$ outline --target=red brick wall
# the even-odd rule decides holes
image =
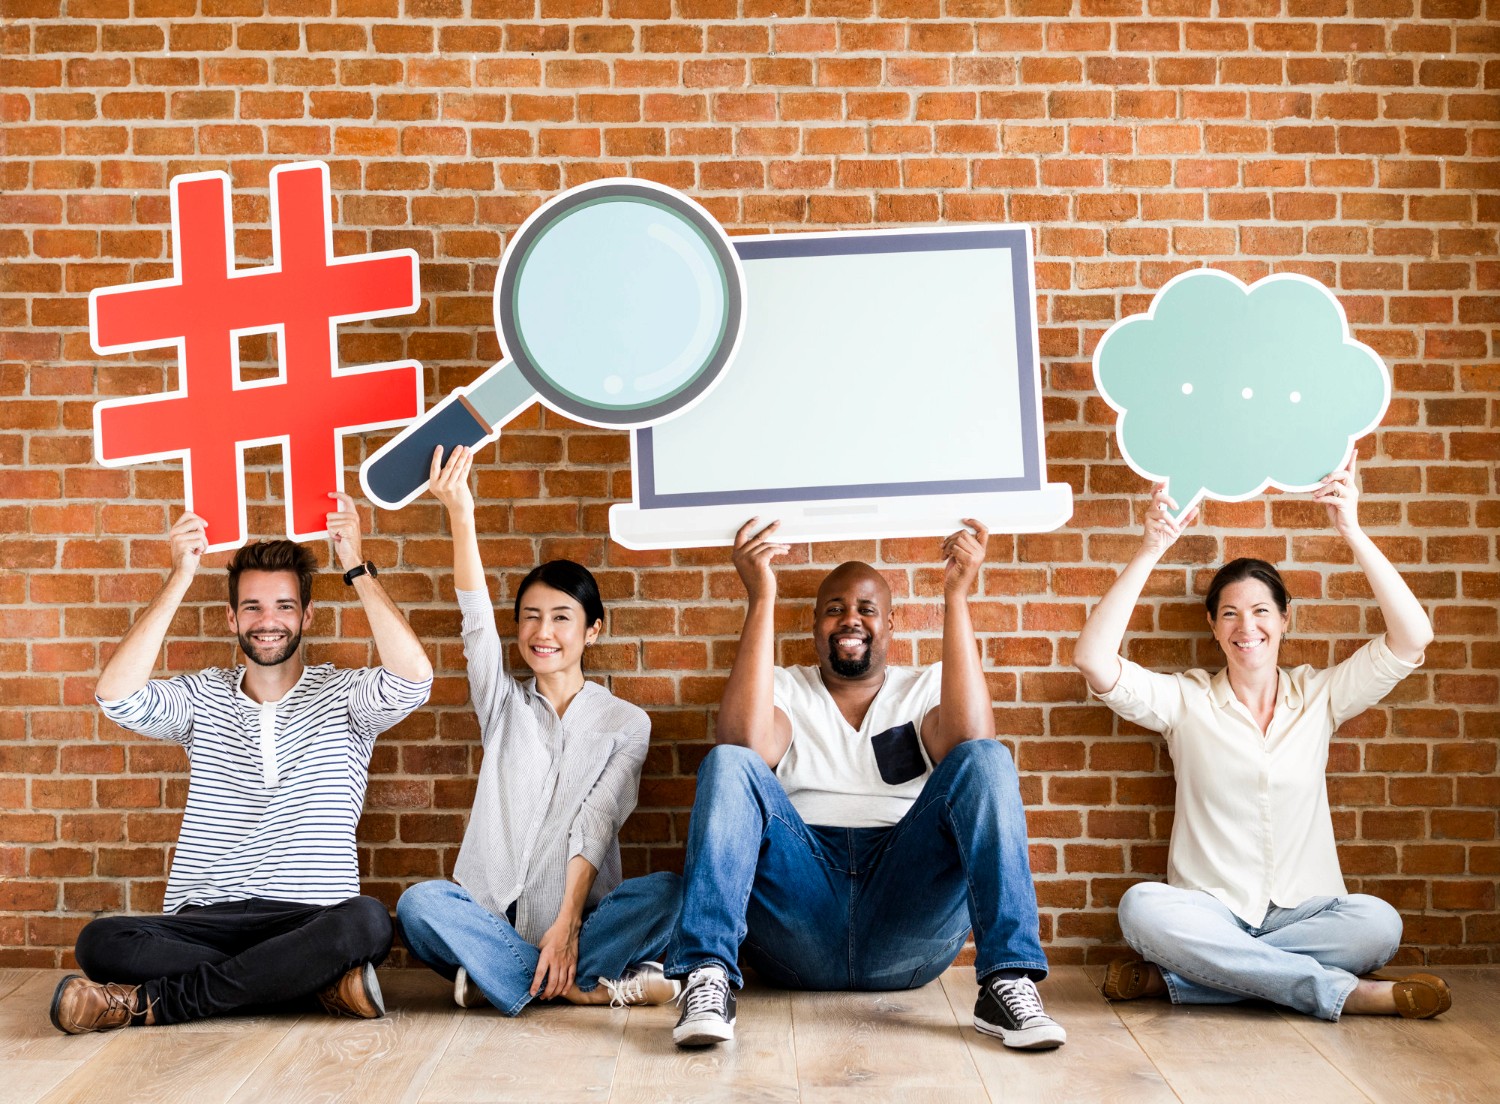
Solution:
[[[271,165],[317,156],[331,163],[343,252],[411,246],[423,257],[420,314],[344,329],[348,363],[413,356],[427,365],[430,400],[469,380],[498,356],[488,297],[505,235],[560,187],[620,172],[661,180],[699,197],[735,232],[1005,219],[1036,227],[1048,457],[1077,493],[1074,521],[1054,535],[995,538],[975,608],[1001,735],[1016,751],[1030,808],[1045,935],[1056,962],[1098,958],[1117,936],[1112,908],[1128,883],[1162,873],[1173,798],[1169,764],[1156,741],[1088,703],[1067,659],[1086,610],[1134,545],[1130,518],[1144,485],[1118,461],[1108,409],[1092,390],[1088,356],[1102,331],[1178,271],[1211,263],[1249,280],[1275,271],[1305,272],[1335,288],[1357,332],[1392,364],[1396,394],[1384,427],[1362,443],[1365,521],[1431,610],[1438,634],[1424,668],[1334,740],[1329,783],[1350,884],[1393,900],[1406,915],[1409,960],[1488,961],[1499,958],[1496,739],[1500,388],[1496,365],[1500,37],[1483,0],[482,0],[67,0],[1,0],[4,142],[0,285],[0,670],[0,963],[55,965],[94,913],[157,907],[185,788],[181,752],[131,737],[100,720],[90,697],[100,662],[163,577],[165,532],[182,499],[178,465],[107,471],[91,462],[91,403],[169,387],[175,367],[159,356],[96,358],[86,339],[88,290],[167,273],[167,181],[178,172],[226,168],[235,182],[240,264],[268,258],[266,178]],[[478,471],[485,558],[501,597],[538,558],[571,555],[597,570],[611,605],[610,637],[597,662],[617,692],[650,708],[656,727],[639,809],[625,830],[630,871],[679,864],[692,788],[741,619],[740,590],[722,551],[634,554],[607,542],[606,507],[629,494],[627,438],[530,413],[509,431]],[[441,668],[431,706],[380,741],[361,838],[368,887],[391,903],[405,883],[451,869],[477,766],[440,510],[428,500],[375,519],[369,550]],[[1154,576],[1130,651],[1163,667],[1215,660],[1194,597],[1210,565],[1248,551],[1287,564],[1298,600],[1288,658],[1329,664],[1380,625],[1346,550],[1305,500],[1274,497],[1206,508],[1206,520]],[[785,572],[783,657],[803,656],[806,600],[821,565],[860,555],[887,569],[900,595],[898,661],[937,655],[934,541],[797,547]],[[221,572],[205,572],[173,626],[163,671],[228,661]],[[365,661],[361,611],[325,579],[312,657]],[[279,533],[278,479],[265,452],[252,454],[253,532]]]

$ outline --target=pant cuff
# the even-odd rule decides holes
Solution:
[[[982,979],[999,970],[1025,970],[1037,981],[1045,979],[1049,972],[1049,964],[1044,960],[1007,960],[981,966],[976,961],[976,979]]]
[[[1325,1018],[1330,1022],[1338,1022],[1341,1016],[1343,1007],[1349,997],[1358,986],[1359,977],[1351,977],[1350,983],[1336,999],[1329,1013]]]
[[[731,985],[736,990],[743,988],[743,978],[737,966],[730,966],[718,959],[706,959],[685,966],[674,963],[667,963],[664,967],[664,973],[666,977],[685,981],[692,972],[702,967],[709,966],[715,966],[725,971]]]

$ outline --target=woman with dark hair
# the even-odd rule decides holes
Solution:
[[[1353,462],[1326,478],[1313,493],[1366,576],[1385,622],[1385,632],[1330,669],[1278,667],[1279,646],[1289,624],[1289,596],[1276,567],[1257,559],[1238,559],[1219,570],[1207,594],[1207,622],[1226,660],[1223,671],[1150,672],[1118,654],[1127,624],[1152,569],[1196,515],[1174,520],[1177,505],[1158,484],[1146,514],[1143,544],[1092,613],[1076,645],[1074,661],[1099,699],[1125,719],[1164,734],[1178,788],[1165,883],[1140,883],[1128,889],[1119,906],[1123,938],[1139,957],[1112,963],[1103,990],[1113,1000],[1162,995],[1177,1003],[1226,1003],[1258,997],[1331,1021],[1346,1013],[1397,1014],[1414,1019],[1436,1016],[1452,1003],[1446,983],[1433,976],[1363,977],[1387,963],[1400,945],[1403,923],[1393,907],[1377,897],[1346,892],[1337,856],[1324,776],[1330,739],[1339,724],[1371,707],[1420,664],[1433,633],[1426,614],[1402,578],[1358,524]]]
[[[415,956],[454,983],[454,1001],[465,1008],[487,1001],[507,1015],[517,1015],[533,998],[559,998],[577,1004],[657,1004],[675,998],[680,983],[665,978],[660,965],[680,904],[680,878],[667,872],[623,881],[617,835],[635,803],[651,725],[644,712],[583,677],[583,656],[603,630],[604,610],[593,575],[567,559],[550,561],[532,570],[516,590],[515,609],[519,652],[533,677],[520,684],[508,675],[480,556],[469,477],[474,454],[460,446],[440,468],[441,448],[433,457],[430,489],[447,510],[454,546],[454,572],[471,694],[484,747],[474,803],[452,880],[427,881],[410,887],[400,898],[396,915],[407,946]]]

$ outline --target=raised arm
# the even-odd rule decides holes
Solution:
[[[982,662],[973,629],[968,598],[984,562],[989,531],[976,519],[964,518],[965,528],[950,535],[942,544],[945,559],[942,667],[939,706],[923,721],[921,737],[929,757],[935,765],[961,742],[995,736],[992,701],[982,671]]]
[[[388,672],[413,682],[424,682],[432,677],[433,669],[424,649],[402,614],[392,601],[376,577],[365,572],[354,581],[354,588],[365,611],[380,663]],[[327,515],[327,527],[337,561],[345,572],[363,562],[359,517],[351,497],[341,492],[331,492],[329,496],[335,499],[337,508]]]
[[[446,510],[451,531],[454,565],[454,582],[462,615],[462,632],[471,697],[485,746],[503,730],[500,721],[505,702],[518,686],[506,672],[504,645],[499,636],[478,546],[474,501],[470,481],[474,451],[461,445],[450,452],[446,463],[442,463],[442,447],[436,448],[431,462],[429,489]]]
[[[1150,504],[1146,512],[1141,546],[1091,613],[1074,649],[1074,663],[1096,693],[1108,693],[1118,681],[1121,669],[1119,655],[1127,625],[1148,578],[1160,559],[1197,515],[1196,508],[1178,521],[1170,513],[1178,509],[1176,502],[1166,494],[1165,483],[1155,485]]]
[[[107,702],[120,701],[142,688],[150,678],[170,624],[194,577],[207,544],[204,520],[191,512],[185,512],[172,527],[169,535],[172,567],[164,586],[122,639],[102,671],[96,686],[97,698]]]
[[[430,491],[446,509],[452,534],[454,565],[454,584],[457,589],[472,591],[488,590],[478,546],[475,519],[475,506],[469,479],[474,452],[466,446],[458,446],[450,454],[447,462],[442,464],[442,446],[435,449],[430,468]]]
[[[757,752],[774,769],[787,750],[791,737],[790,720],[774,706],[774,613],[777,585],[770,561],[788,551],[788,546],[769,539],[779,525],[777,521],[753,533],[758,518],[751,518],[736,534],[732,561],[748,593],[748,607],[738,650],[723,696],[716,728],[716,742],[747,747]]]
[[[1355,463],[1352,455],[1348,467],[1327,476],[1313,495],[1313,500],[1326,506],[1330,521],[1349,546],[1357,562],[1366,575],[1385,622],[1387,643],[1397,657],[1409,663],[1418,663],[1433,638],[1433,629],[1424,609],[1394,566],[1359,526],[1357,508],[1359,493],[1354,473]]]

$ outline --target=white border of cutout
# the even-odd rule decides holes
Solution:
[[[1169,280],[1154,294],[1150,305],[1144,314],[1132,314],[1113,323],[1100,339],[1094,351],[1091,364],[1096,391],[1117,414],[1114,426],[1114,439],[1122,457],[1133,471],[1154,483],[1167,482],[1169,494],[1171,476],[1152,473],[1136,462],[1130,455],[1125,443],[1122,426],[1127,410],[1114,402],[1100,380],[1100,359],[1106,344],[1115,331],[1132,322],[1153,320],[1158,305],[1172,286],[1183,280],[1210,275],[1233,282],[1246,297],[1262,285],[1280,281],[1296,281],[1316,288],[1334,306],[1344,331],[1342,344],[1363,349],[1380,369],[1384,385],[1384,394],[1379,410],[1369,424],[1349,436],[1342,458],[1335,470],[1348,464],[1356,449],[1358,440],[1380,425],[1389,407],[1392,396],[1392,376],[1382,357],[1369,346],[1353,338],[1344,308],[1332,291],[1319,281],[1299,273],[1277,273],[1260,279],[1248,285],[1233,275],[1218,269],[1203,267],[1180,273]],[[1193,498],[1179,504],[1179,518],[1205,498],[1229,502],[1250,500],[1271,487],[1290,492],[1314,491],[1321,483],[1289,484],[1268,477],[1254,489],[1243,494],[1227,496],[1201,489]]]
[[[221,180],[224,213],[225,253],[230,268],[228,280],[281,270],[278,176],[282,173],[317,168],[322,176],[326,257],[330,267],[372,259],[410,258],[412,275],[410,304],[352,316],[329,317],[330,362],[335,377],[360,375],[392,368],[415,368],[415,403],[418,420],[424,412],[423,368],[419,361],[407,360],[343,368],[339,366],[337,326],[342,322],[407,315],[420,306],[419,256],[410,248],[335,257],[329,164],[319,159],[274,166],[269,179],[273,257],[270,265],[236,269],[231,177],[222,170],[177,175],[170,181],[173,264],[172,278],[94,289],[89,295],[89,339],[95,353],[101,355],[164,348],[176,349],[178,384],[177,390],[96,402],[93,409],[94,459],[105,468],[131,467],[151,462],[180,459],[183,464],[185,510],[194,511],[190,449],[169,450],[110,460],[102,456],[101,419],[103,410],[187,396],[188,391],[183,334],[172,340],[100,345],[97,335],[97,303],[100,297],[182,284],[178,192],[183,184],[212,179]],[[232,330],[232,391],[284,384],[286,351],[281,325]],[[236,469],[240,489],[237,539],[226,541],[208,540],[207,552],[238,548],[249,541],[244,450],[265,445],[281,445],[286,535],[297,542],[327,536],[326,528],[303,532],[295,531],[290,490],[293,484],[289,433],[236,441]],[[238,336],[259,333],[277,334],[277,376],[249,382],[241,380]],[[344,427],[336,434],[340,451],[345,435],[409,424],[405,418]],[[345,465],[340,461],[336,468],[336,491],[345,491]]]

